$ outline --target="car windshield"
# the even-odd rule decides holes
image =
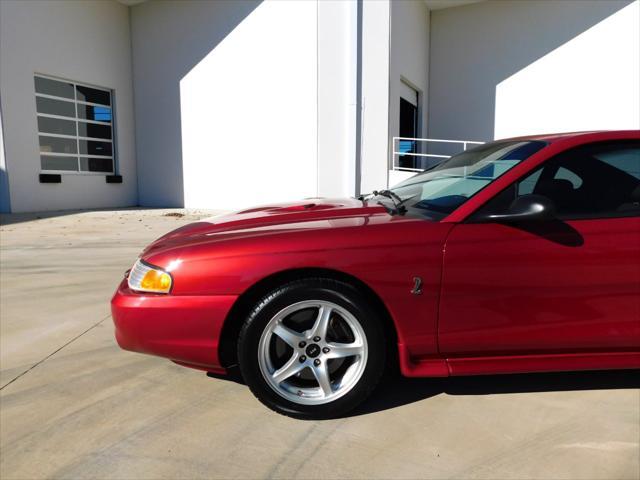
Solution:
[[[440,220],[452,212],[479,191],[509,170],[544,147],[546,143],[539,141],[501,141],[485,144],[452,157],[426,172],[414,176],[389,189],[398,196],[410,212],[419,213],[435,220]]]

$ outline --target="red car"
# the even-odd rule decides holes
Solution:
[[[355,199],[319,199],[255,208],[179,228],[147,246],[111,300],[117,340],[123,349],[166,357],[182,365],[222,374],[237,364],[245,381],[259,400],[276,411],[299,418],[324,418],[342,415],[362,402],[375,389],[385,368],[397,358],[402,375],[417,377],[570,370],[640,368],[640,130],[546,135],[495,141],[458,155],[393,187]]]

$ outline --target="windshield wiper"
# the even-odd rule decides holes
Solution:
[[[404,215],[407,210],[403,203],[402,198],[395,193],[387,189],[378,191],[374,190],[372,193],[373,196],[383,196],[388,198],[392,200],[395,209],[395,213],[400,215]]]

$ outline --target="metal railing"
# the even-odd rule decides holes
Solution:
[[[415,167],[415,161],[413,162],[414,166],[410,167],[401,164],[402,157],[411,157],[439,159],[439,161],[449,158],[454,154],[462,151],[466,151],[469,145],[480,145],[485,142],[465,140],[430,139],[423,138],[393,137],[392,156],[392,169],[397,171],[420,172],[434,164],[419,168]],[[429,143],[434,144],[450,144],[462,146],[460,150],[450,155],[427,153],[421,153],[421,151],[428,151]],[[425,148],[420,148],[423,144]]]

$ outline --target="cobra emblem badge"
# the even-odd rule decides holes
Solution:
[[[421,277],[413,277],[413,281],[414,283],[413,288],[410,292],[415,295],[419,295],[422,294],[422,285],[423,283]]]

